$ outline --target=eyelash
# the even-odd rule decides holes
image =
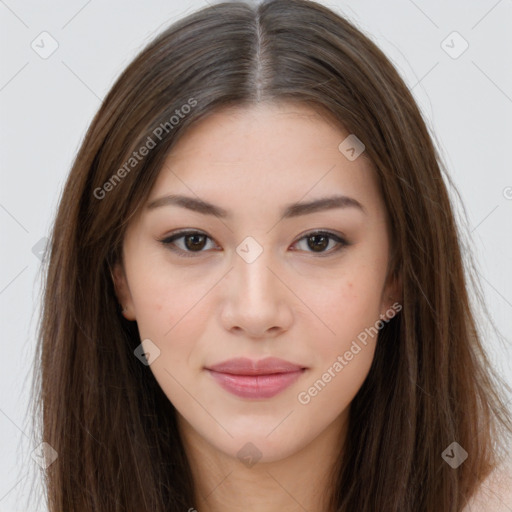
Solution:
[[[202,250],[198,251],[186,251],[172,246],[174,241],[192,235],[199,235],[204,236],[208,239],[213,240],[207,235],[201,231],[189,230],[187,231],[181,231],[170,235],[162,239],[158,240],[160,242],[165,246],[182,257],[196,257],[206,251]],[[323,235],[337,242],[339,245],[333,249],[327,251],[315,253],[312,251],[307,251],[319,257],[326,257],[338,252],[345,247],[350,245],[346,240],[333,232],[321,230],[317,230],[306,233],[300,238],[295,243],[316,235]]]

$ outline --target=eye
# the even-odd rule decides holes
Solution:
[[[201,253],[206,244],[206,240],[211,238],[199,231],[181,231],[159,241],[170,248],[173,251],[177,253],[181,256],[190,257],[195,255],[191,253]],[[176,246],[175,241],[183,238],[184,245],[180,248]]]
[[[182,231],[171,235],[159,241],[173,251],[184,257],[195,257],[194,253],[200,254],[206,246],[206,241],[212,239],[208,236],[200,231],[188,230],[190,231]],[[311,252],[316,253],[321,256],[326,256],[338,251],[346,246],[350,245],[345,239],[334,233],[327,231],[312,231],[301,237],[295,244],[306,240],[306,245],[311,251],[306,250],[306,252]],[[324,250],[334,241],[334,248],[328,251]],[[184,244],[180,247],[175,242],[179,240]]]
[[[335,252],[337,252],[349,244],[345,239],[334,233],[327,231],[314,231],[307,233],[296,242],[296,244],[304,240],[307,248],[312,249],[312,250],[306,252],[314,252],[321,256],[327,256]],[[335,242],[334,246],[335,247],[328,251],[325,250],[333,240]]]

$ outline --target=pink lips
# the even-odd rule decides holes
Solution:
[[[235,358],[206,368],[215,380],[226,390],[237,396],[244,398],[269,398],[276,395],[288,387],[303,374],[306,368],[277,358],[270,357],[259,361],[243,358]]]

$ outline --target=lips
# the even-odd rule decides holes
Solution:
[[[234,358],[208,367],[209,370],[236,375],[265,375],[279,373],[285,373],[297,371],[303,369],[303,367],[278,358],[269,357],[258,361],[245,358]]]
[[[239,397],[260,399],[272,397],[283,391],[299,378],[306,371],[305,367],[277,358],[270,357],[258,361],[245,358],[235,358],[205,368],[222,388]]]

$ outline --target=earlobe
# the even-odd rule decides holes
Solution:
[[[124,269],[121,263],[117,262],[111,270],[111,275],[117,299],[120,305],[120,313],[128,320],[135,320],[133,304]]]

